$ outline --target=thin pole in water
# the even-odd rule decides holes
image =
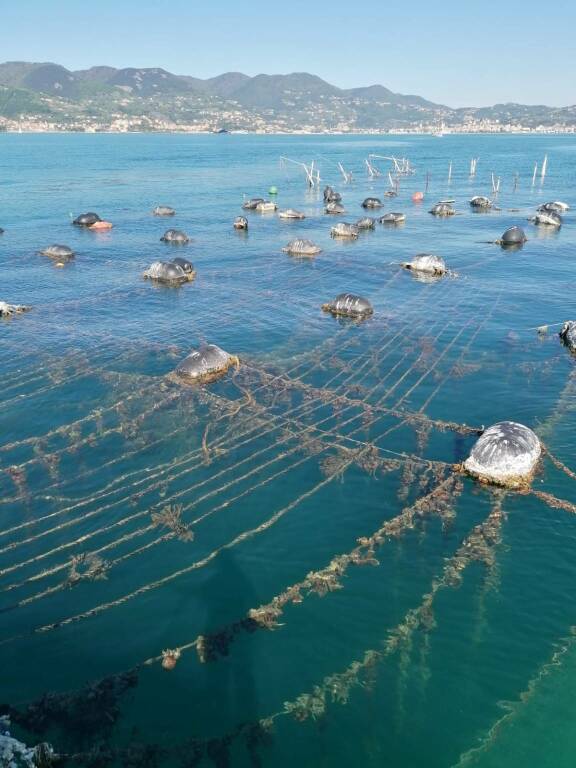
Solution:
[[[314,175],[314,166],[315,162],[313,160],[309,168],[305,163],[282,156],[281,155],[280,160],[281,164],[290,163],[297,165],[303,168],[305,172],[307,180],[309,186],[312,187],[320,183],[320,175],[319,170],[316,170],[316,175]]]
[[[352,172],[347,172],[340,161],[338,164],[339,169],[341,172],[343,176],[345,184],[346,183],[350,183],[352,180],[353,176]]]
[[[542,164],[541,175],[541,180],[543,181],[545,177],[547,168],[547,164],[548,158],[546,153]]]
[[[496,194],[498,193],[500,188],[501,178],[499,177],[495,177],[493,172],[491,172],[492,193]]]

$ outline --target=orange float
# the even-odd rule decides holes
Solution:
[[[420,192],[422,191],[418,191],[412,194],[412,201],[416,203],[417,202],[422,202],[424,198],[424,193]]]
[[[98,221],[88,227],[91,230],[108,230],[112,228],[113,228],[113,224],[111,222],[103,221]]]

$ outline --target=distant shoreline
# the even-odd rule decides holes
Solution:
[[[166,135],[189,136],[275,136],[306,136],[311,137],[334,136],[342,137],[351,136],[398,137],[411,136],[422,136],[442,138],[457,136],[559,136],[576,135],[576,126],[563,129],[557,129],[548,131],[527,129],[523,130],[482,131],[475,130],[471,131],[459,130],[446,132],[441,136],[437,136],[433,131],[410,131],[406,130],[394,131],[335,131],[331,132],[285,131],[271,132],[248,131],[229,131],[224,134],[216,131],[161,130],[155,131],[140,131],[136,130],[126,131],[104,130],[48,130],[28,129],[16,130],[12,129],[0,130],[0,135],[17,135],[21,134],[32,135]]]

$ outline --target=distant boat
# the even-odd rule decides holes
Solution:
[[[222,128],[214,132],[217,134],[229,134],[230,132],[230,131],[224,128]]]
[[[439,137],[443,137],[444,135],[444,123],[442,123],[438,130],[433,133],[434,136]]]

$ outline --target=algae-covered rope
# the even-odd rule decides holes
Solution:
[[[148,515],[147,510],[131,515],[94,532],[86,534],[75,541],[61,545],[26,561],[4,569],[3,574],[16,570],[24,565],[36,562],[76,544],[82,543],[97,534],[119,527],[130,521]],[[310,459],[309,455],[278,472],[249,488],[239,495],[219,505],[195,520],[191,524],[196,524],[210,515],[251,492],[256,488],[268,483],[299,465]],[[264,465],[260,465],[243,476],[235,478],[226,485],[218,488],[197,499],[191,504],[186,507],[187,510],[209,497],[220,494],[224,489],[233,485],[262,470],[264,466],[272,464],[301,449],[300,443],[296,448],[273,458]],[[25,584],[53,574],[71,565],[69,560],[62,564],[48,569],[19,583],[5,587],[4,592],[19,587]],[[148,525],[111,543],[105,545],[91,552],[92,555],[99,554],[117,545],[147,532],[152,529],[154,525]],[[334,433],[319,429],[319,425],[312,425],[303,430],[314,430],[323,435],[330,435]],[[367,446],[368,444],[355,440],[350,436],[342,437],[336,434],[339,439],[352,440],[355,444]],[[377,449],[401,458],[409,458],[405,455],[386,449]],[[110,564],[114,564],[130,557],[134,553],[128,553]],[[226,468],[210,479],[229,472],[231,468]],[[180,494],[176,494],[168,499],[164,499],[164,504],[174,500]],[[358,414],[344,423],[347,424],[359,418],[362,414]],[[160,543],[170,537],[166,535],[156,540],[156,543]],[[50,594],[59,589],[55,587],[44,592]],[[248,460],[253,456],[234,465],[234,469]],[[199,487],[209,481],[203,481],[195,486]],[[146,545],[143,549],[148,549],[150,545]],[[140,552],[143,548],[139,548],[136,553]],[[28,598],[25,603],[32,602]],[[294,435],[288,435],[287,440]],[[191,488],[187,488],[187,493]]]
[[[0,572],[4,574],[15,570],[23,565],[36,561],[43,559],[50,554],[54,554],[54,553],[74,544],[74,541],[69,544],[63,544],[47,553],[44,553],[36,556],[36,557],[19,564],[10,567]],[[252,456],[239,462],[231,468],[229,466],[220,472],[213,476],[208,480],[203,481],[195,486],[193,487],[199,487],[211,481],[216,477],[220,476],[231,471],[231,469],[235,469],[242,464],[254,458],[257,454],[253,454]],[[68,521],[60,526],[58,526],[34,537],[30,537],[22,543],[27,543],[33,541],[42,536],[54,531],[62,529],[64,527],[68,527],[73,524],[74,524],[75,520]],[[144,516],[147,512],[140,512],[130,516],[125,520],[132,520],[138,517]],[[87,516],[92,516],[99,513],[104,510],[100,508],[93,512],[86,515],[81,519],[85,520]],[[116,527],[123,524],[122,521],[118,521],[118,522],[106,527],[108,529],[111,527]],[[303,429],[308,432],[309,430],[314,428],[319,429],[319,424],[315,427],[312,425]],[[177,497],[179,493],[168,499],[165,499],[165,504]],[[4,551],[7,549],[13,549],[15,544],[16,543],[12,543],[12,544],[0,551]],[[95,531],[97,532],[91,534],[87,534],[83,539],[89,538],[99,531]],[[251,475],[255,472],[260,470],[262,466],[252,470]],[[280,442],[284,442],[290,439],[292,435],[290,435]],[[320,424],[330,419],[332,417],[328,417],[319,423]],[[389,391],[388,389],[384,396],[381,400],[384,400],[387,395]],[[258,453],[267,452],[268,449],[264,449]],[[373,388],[373,391],[379,386],[380,382]],[[223,488],[220,488],[215,491],[220,492]],[[344,412],[351,409],[349,406]],[[442,327],[441,332],[445,329]],[[214,491],[213,493],[208,495],[214,495]],[[247,476],[243,476],[242,479],[243,479]],[[186,490],[189,491],[190,487]],[[201,500],[207,497],[205,496]],[[112,504],[107,506],[113,506]]]
[[[71,506],[44,516],[33,521],[28,521],[1,532],[0,535],[6,535],[20,529],[39,522],[43,520],[49,519],[71,511],[84,505],[80,502]],[[176,462],[171,462],[166,465],[169,469],[173,469],[178,466],[184,464],[189,460],[191,456],[200,454],[202,450],[193,452],[190,456],[188,456]],[[42,536],[60,529],[62,527],[67,527],[76,521],[72,520],[62,525],[39,534],[35,537],[25,540],[21,543],[26,543]],[[255,432],[258,432],[254,437],[239,443],[238,443],[236,447],[243,445],[253,440],[263,436],[266,432],[258,431],[258,427],[252,427],[248,432],[248,434]],[[317,407],[312,409],[312,411],[327,404],[338,399],[338,395],[334,394],[327,400],[323,399]],[[121,499],[111,504],[107,505],[92,513],[87,514],[91,516],[115,505],[130,497],[126,497],[126,499]],[[306,403],[287,412],[284,416],[290,415],[303,407],[306,408]],[[148,484],[147,490],[151,490],[150,481],[156,476],[148,474],[145,479]],[[19,543],[13,543],[6,548],[0,550],[0,553],[8,549],[12,549]],[[271,427],[267,431],[268,433],[278,428]],[[340,375],[341,372],[336,373],[333,378],[333,379]],[[393,339],[389,341],[389,345],[391,345],[395,338],[394,336]],[[115,489],[110,495],[119,491],[118,489]],[[174,479],[180,475],[174,475],[172,479]],[[86,519],[86,515],[84,515],[82,519]],[[96,500],[94,499],[90,499],[89,501]],[[220,447],[220,443],[216,444]],[[193,470],[196,467],[192,467]],[[228,468],[228,471],[232,468]]]
[[[296,505],[322,488],[327,482],[323,480],[314,487],[299,497],[259,526],[238,536],[230,542],[215,549],[210,555],[194,564],[142,587],[122,597],[99,606],[72,617],[32,630],[33,633],[49,631],[66,625],[73,622],[96,615],[109,608],[115,607],[124,603],[131,599],[151,590],[164,585],[181,576],[206,565],[222,551],[238,544],[268,529]],[[343,461],[339,469],[328,476],[327,480],[332,480],[339,476],[355,459],[354,454],[351,458]],[[9,642],[17,638],[13,637],[2,642]],[[246,491],[237,497],[245,496]],[[146,545],[143,549],[148,549],[150,545]],[[165,536],[158,541],[166,540]],[[354,420],[354,416],[349,421]],[[124,555],[121,559],[126,559]]]

